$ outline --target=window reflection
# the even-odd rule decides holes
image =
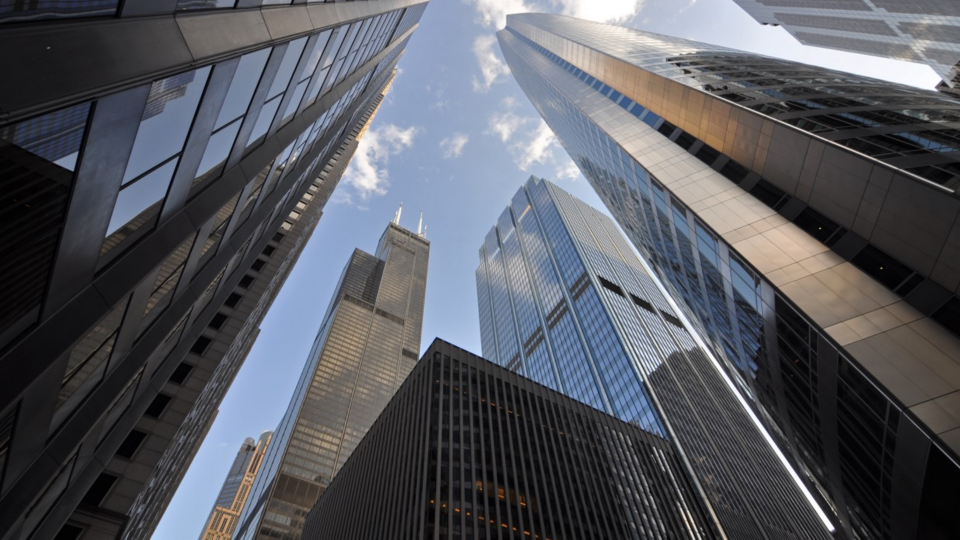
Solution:
[[[224,233],[230,218],[234,211],[241,193],[237,193],[229,200],[221,208],[213,218],[213,224],[201,252],[201,258],[198,265],[198,269],[202,268],[212,257],[216,251],[215,246],[218,245]]]
[[[248,144],[248,148],[258,141],[259,143],[259,138],[263,136],[267,132],[279,106],[282,96],[277,96],[270,101],[264,104],[261,110],[256,123],[251,133]]]
[[[0,187],[5,195],[0,206],[0,244],[4,264],[0,266],[0,280],[18,285],[4,288],[0,295],[0,345],[19,331],[36,320],[52,269],[60,235],[65,220],[69,195],[74,179],[74,172],[91,105],[85,103],[31,119],[0,129]]]
[[[245,114],[267,61],[272,48],[268,47],[242,56],[219,114],[215,129],[219,129],[231,121]]]
[[[28,1],[8,1],[0,2],[0,23],[23,21],[34,21],[46,19],[64,19],[68,18],[115,15],[119,0],[62,0],[56,1],[48,0]]]
[[[236,5],[236,0],[178,0],[177,6],[177,10],[217,9],[232,8]]]
[[[159,215],[160,209],[178,162],[178,158],[172,158],[161,166],[122,189],[118,197],[107,231],[107,236],[101,249],[101,257],[135,233],[143,233],[150,229]]]
[[[210,71],[210,66],[193,71],[179,74],[153,83],[147,101],[122,183],[127,184],[160,163],[177,154],[182,150],[199,103]]]
[[[208,142],[207,146],[197,171],[197,175],[192,184],[192,193],[198,191],[205,181],[220,174],[232,148],[243,119],[238,119],[212,135]]]
[[[149,325],[170,301],[170,295],[175,289],[181,277],[196,235],[191,235],[162,263],[144,312],[144,319],[141,325],[141,332]]]
[[[124,300],[90,330],[69,352],[67,363],[56,405],[58,412],[58,420],[62,420],[103,378],[127,307],[127,300]],[[73,404],[59,412],[69,401]]]

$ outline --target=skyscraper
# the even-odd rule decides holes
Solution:
[[[69,520],[65,534],[113,537],[126,527],[127,514],[209,381],[228,349],[207,328],[243,301],[251,314],[276,274],[258,277],[257,261],[268,262],[280,246],[298,244],[284,226],[340,151],[387,82],[426,4],[409,0],[258,7],[261,2],[194,3],[132,0],[123,2],[16,3],[0,6],[0,46],[16,53],[0,57],[3,68],[19,75],[1,88],[0,157],[4,190],[2,239],[4,291],[0,297],[0,501],[0,538],[50,538]],[[212,392],[188,436],[203,436],[222,393]],[[143,531],[149,531],[175,481],[168,476],[153,501]],[[244,355],[242,346],[228,355],[235,364],[216,380],[227,386]],[[177,440],[187,463],[196,446]],[[45,20],[95,14],[87,20]]]
[[[792,0],[733,0],[762,25],[782,26],[792,35],[804,44],[927,64],[938,73],[948,87],[960,91],[960,17],[960,7],[955,3],[936,0]]]
[[[356,248],[344,269],[287,410],[278,427],[235,534],[236,539],[299,538],[304,526],[303,520],[414,366],[419,356],[421,331],[430,245],[424,237],[399,227],[400,211],[393,222],[389,223],[380,240],[374,256]]]
[[[685,473],[707,499],[718,522],[729,538],[829,538],[828,525],[821,521],[788,470],[711,361],[672,310],[611,219],[549,183],[532,177],[515,195],[481,246],[477,280],[483,353],[498,364],[636,426],[669,443],[686,465]]]
[[[262,434],[257,442],[248,437],[243,443],[235,458],[216,500],[215,504],[200,536],[200,540],[230,540],[237,524],[237,520],[247,500],[254,480],[258,472],[273,433],[268,431]]]
[[[671,445],[659,436],[619,420],[445,342],[435,340],[308,516],[303,539],[399,540],[409,538],[476,538],[609,540],[614,539],[706,539],[721,538]]]
[[[960,434],[960,256],[960,201],[949,139],[958,132],[948,120],[960,103],[942,94],[666,36],[551,15],[516,15],[497,37],[516,79],[636,247],[707,342],[734,383],[822,501],[852,538],[953,538],[960,535],[954,513],[958,499]]]
[[[337,185],[357,147],[362,132],[370,125],[391,82],[375,96],[310,186],[279,226],[269,245],[273,250],[258,257],[197,340],[201,346],[191,347],[172,380],[188,391],[164,392],[173,397],[172,408],[182,399],[196,397],[192,408],[177,430],[152,430],[151,441],[165,436],[171,440],[162,456],[141,453],[112,459],[102,474],[115,474],[125,470],[117,465],[151,468],[149,478],[137,477],[143,486],[129,510],[130,519],[124,532],[124,540],[150,538],[190,465],[216,415],[218,407],[258,336],[260,326],[320,220],[323,208]],[[117,497],[110,493],[100,505],[110,509]],[[123,475],[125,483],[131,481],[130,475]],[[202,389],[199,396],[189,390]]]

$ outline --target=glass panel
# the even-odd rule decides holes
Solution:
[[[284,91],[288,86],[294,70],[299,60],[307,38],[304,37],[290,42],[284,54],[284,57],[268,93],[267,99],[271,98]]]
[[[248,214],[248,210],[252,211],[254,204],[262,189],[265,180],[272,166],[273,162],[272,162],[263,169],[261,171],[253,181],[253,187],[244,203],[239,219],[241,222],[245,220]]]
[[[6,0],[0,3],[0,22],[31,21],[46,19],[62,19],[95,16],[108,16],[115,15],[119,0],[54,0],[14,1]]]
[[[310,80],[306,80],[300,83],[299,83],[295,90],[284,114],[283,121],[286,122],[296,111]]]
[[[325,79],[329,73],[329,68],[325,68],[317,75],[318,79],[316,83],[312,87],[308,96],[308,103],[313,103],[318,95],[319,95],[320,91],[323,86]]]
[[[177,10],[213,9],[233,8],[237,0],[178,0],[177,6]]]
[[[5,195],[0,202],[0,242],[3,247],[4,264],[0,266],[0,283],[15,283],[16,287],[5,287],[0,294],[0,335],[9,330],[11,339],[21,329],[35,321],[52,271],[61,229],[65,221],[71,187],[90,108],[88,103],[57,111],[0,129],[0,190]]]
[[[197,268],[201,268],[209,258],[204,258],[208,253],[212,256],[215,251],[214,246],[218,244],[226,228],[227,224],[235,209],[241,193],[237,193],[221,208],[213,218],[213,224],[209,235],[201,252],[201,261]]]
[[[262,108],[259,116],[250,136],[247,147],[254,143],[267,132],[279,106],[281,99],[279,96],[269,102],[265,103]]]
[[[179,74],[153,83],[142,117],[141,122],[123,179],[123,184],[127,183],[181,151],[191,126],[210,71],[210,66],[193,71]]]
[[[312,76],[319,62],[326,45],[329,41],[332,30],[326,30],[320,34],[312,50],[309,55],[308,60],[303,73],[301,76],[301,80]]]
[[[80,396],[74,403],[90,392],[100,381],[104,375],[128,302],[124,300],[90,330],[69,352],[67,365],[55,409],[60,409],[72,396]]]
[[[197,187],[209,178],[219,174],[228,157],[242,123],[242,119],[238,119],[212,135],[209,140],[197,171],[197,175],[193,182],[192,187]]]
[[[0,485],[2,485],[7,457],[9,453],[12,437],[14,425],[16,418],[19,405],[15,405],[9,409],[6,413],[0,416]]]
[[[115,424],[126,410],[133,398],[144,370],[142,366],[138,372],[137,372],[110,407],[103,423],[103,429],[100,435],[100,442],[111,431]]]
[[[176,287],[182,274],[187,259],[191,250],[196,235],[185,240],[161,265],[159,273],[154,283],[152,294],[148,300],[144,315],[144,322],[141,326],[141,330],[146,327],[146,316],[163,301],[168,299],[170,294]]]
[[[231,121],[246,113],[248,106],[258,84],[272,48],[268,47],[242,56],[226,96],[216,123],[215,130]]]
[[[174,158],[136,182],[123,188],[118,197],[107,231],[107,237],[101,250],[101,256],[114,247],[122,240],[148,223],[152,225],[152,220],[158,216],[179,159]]]

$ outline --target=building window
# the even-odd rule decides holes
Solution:
[[[272,241],[278,244],[282,242],[285,237],[286,236],[279,232],[276,232],[272,238]]]
[[[153,227],[158,217],[207,82],[210,66],[180,74],[152,83],[140,124],[121,184],[120,190],[101,251],[101,255],[108,253],[122,242],[127,244]]]
[[[69,196],[91,105],[86,103],[57,111],[0,129],[0,166],[4,196],[0,201],[0,234],[4,248],[4,263],[0,269],[0,280],[5,283],[15,283],[16,287],[5,287],[0,294],[0,345],[4,344],[38,319],[40,306],[53,268],[61,230],[65,222]],[[0,21],[4,9],[0,6]]]
[[[2,486],[5,475],[5,466],[10,450],[15,423],[19,404],[12,407],[0,417],[0,486]]]
[[[230,308],[235,308],[242,298],[240,294],[235,293],[231,293],[228,297],[224,303],[224,305]]]
[[[298,63],[304,48],[307,38],[303,37],[290,42],[286,48],[278,70],[272,82],[264,104],[261,109],[247,145],[248,148],[258,142],[267,132],[272,123]]]
[[[206,180],[219,174],[227,160],[250,104],[251,99],[258,84],[272,48],[268,47],[242,56],[238,64],[228,91],[220,110],[219,115],[194,179],[191,193],[195,193],[202,188]],[[195,0],[189,3],[202,3]]]
[[[212,219],[212,223],[209,234],[201,251],[200,260],[198,264],[198,269],[203,268],[213,257],[216,252],[216,248],[222,239],[227,227],[230,218],[233,214],[239,200],[240,193],[238,192],[225,203],[217,212]]]
[[[64,19],[81,17],[104,16],[115,16],[119,0],[96,0],[94,1],[32,1],[28,2],[18,1],[9,1],[0,3],[0,23],[23,21],[35,21],[47,19]]]
[[[959,337],[960,337],[960,298],[954,297],[932,314],[932,318]]]
[[[211,338],[204,336],[200,336],[191,348],[189,352],[199,355],[203,355],[206,351],[209,346],[212,342]]]
[[[185,362],[181,362],[174,371],[172,375],[170,376],[169,381],[173,383],[178,385],[182,385],[188,377],[191,372],[192,372],[193,366]]]
[[[106,374],[109,362],[127,306],[127,300],[124,300],[99,322],[70,350],[56,406],[58,410],[69,401],[75,405],[94,389]]]
[[[67,523],[63,526],[54,539],[55,540],[80,540],[85,530],[83,527]]]
[[[247,289],[252,285],[255,280],[254,276],[246,275],[239,281],[238,286],[242,288]]]
[[[273,253],[275,251],[275,247],[269,245],[264,248],[262,252],[264,256],[270,257]]]
[[[218,330],[222,328],[223,325],[229,317],[225,314],[221,313],[217,313],[211,320],[208,327]]]
[[[170,401],[172,400],[172,397],[162,393],[157,395],[145,411],[145,416],[157,419],[161,417]]]
[[[102,503],[118,478],[119,477],[106,473],[101,473],[91,486],[82,499],[80,504],[84,505],[97,507]]]
[[[155,313],[159,314],[170,301],[170,293],[174,291],[179,281],[185,266],[195,239],[195,235],[185,240],[161,265],[150,296],[147,303],[144,314],[145,324],[140,325],[144,329],[149,322],[146,317],[159,306]],[[150,320],[156,317],[152,316]]]
[[[116,451],[116,455],[127,459],[131,459],[138,449],[147,435],[147,434],[141,431],[134,429],[127,436]]]
[[[254,271],[259,272],[262,270],[266,263],[266,261],[258,259],[251,265],[251,269]]]

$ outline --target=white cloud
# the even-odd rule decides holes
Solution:
[[[515,145],[515,149],[519,150],[517,161],[517,165],[521,170],[525,171],[534,164],[544,163],[553,158],[552,148],[558,145],[558,141],[552,131],[546,123],[541,120],[537,128],[528,134],[528,141],[520,141]]]
[[[535,4],[529,3],[524,0],[464,0],[464,3],[471,4],[476,8],[478,19],[478,23],[485,27],[498,29],[505,27],[506,14],[536,11]],[[596,1],[608,1],[606,0],[593,0]]]
[[[342,185],[337,191],[336,201],[351,204],[357,198],[363,202],[372,196],[385,194],[389,186],[389,174],[387,168],[390,156],[398,154],[412,147],[414,140],[420,129],[414,126],[403,128],[390,123],[378,128],[370,128],[359,142],[354,156],[341,181],[352,189],[347,193]]]
[[[440,141],[440,147],[443,153],[444,158],[449,159],[459,157],[462,153],[465,146],[469,140],[468,135],[461,133],[454,133],[451,137],[447,137]]]
[[[642,8],[645,0],[550,0],[554,6],[560,5],[562,13],[574,17],[594,21],[611,23],[624,22],[633,18]]]
[[[510,73],[509,67],[501,58],[498,51],[494,49],[497,41],[495,36],[487,34],[479,36],[474,40],[473,49],[481,71],[482,80],[475,78],[473,80],[473,85],[474,91],[481,92],[489,91],[492,85],[497,82],[506,78]]]
[[[494,113],[488,120],[488,129],[485,133],[498,136],[504,143],[509,142],[513,135],[519,128],[528,123],[535,120],[534,118],[524,117],[519,116],[509,110],[504,112]]]
[[[565,163],[558,166],[555,170],[554,175],[557,180],[569,180],[573,181],[578,179],[580,175],[580,171],[576,164],[571,160],[568,159]]]

